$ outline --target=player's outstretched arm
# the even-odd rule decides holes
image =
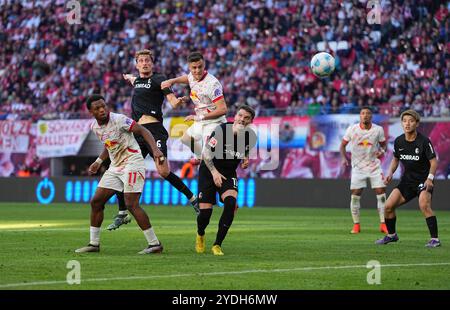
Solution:
[[[151,132],[139,124],[137,123],[131,128],[131,132],[142,136],[147,144],[151,147],[155,161],[157,161],[161,164],[164,162],[165,158],[163,154],[159,149],[156,144],[156,142]]]
[[[174,110],[183,104],[189,101],[189,97],[186,96],[180,97],[177,98],[173,93],[169,93],[171,94],[166,95],[166,98],[171,105]]]
[[[136,79],[136,77],[131,74],[123,74],[123,78],[127,81],[132,85],[134,85],[134,83]]]
[[[399,159],[395,157],[394,156],[390,164],[390,166],[388,172],[388,174],[384,182],[385,185],[389,184],[392,179],[393,175],[397,169],[399,164]]]
[[[189,84],[188,75],[183,75],[178,77],[164,81],[161,84],[161,89],[170,88],[172,85],[177,84]]]
[[[89,174],[94,175],[92,174],[96,174],[98,170],[105,159],[106,160],[109,156],[109,154],[106,148],[107,147],[104,147],[101,154],[99,156],[94,163],[91,164],[88,170]]]

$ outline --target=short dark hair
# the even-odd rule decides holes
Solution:
[[[98,94],[93,94],[89,96],[86,102],[86,105],[89,111],[91,109],[91,105],[93,101],[94,102],[100,100],[104,100],[105,102],[105,98],[102,95]]]
[[[251,119],[253,120],[255,116],[255,110],[251,107],[247,105],[244,104],[239,106],[238,107],[236,111],[237,112],[242,109],[251,114]]]
[[[372,114],[373,113],[372,108],[369,106],[363,106],[364,107],[361,107],[360,112],[361,114],[361,111],[365,110],[369,110]]]
[[[196,62],[204,59],[203,54],[198,51],[194,51],[189,54],[187,58],[188,63]]]

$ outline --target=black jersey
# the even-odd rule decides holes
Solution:
[[[154,117],[161,122],[163,121],[162,116],[162,106],[164,101],[165,95],[171,93],[170,88],[162,92],[161,86],[161,82],[167,79],[163,74],[155,73],[149,78],[145,78],[137,77],[133,85],[134,91],[132,98],[132,116],[133,120],[137,121],[144,115],[149,115]]]
[[[418,184],[424,182],[429,174],[430,164],[429,160],[430,160],[436,157],[431,141],[425,136],[418,132],[415,140],[411,142],[405,140],[405,133],[395,139],[394,146],[394,156],[404,165],[404,171],[400,181],[405,183]]]
[[[251,129],[247,127],[245,130],[237,134],[234,134],[232,128],[234,123],[228,122],[229,123],[224,123],[216,127],[216,128],[209,138],[206,145],[212,152],[214,156],[213,161],[214,165],[220,173],[225,175],[234,174],[239,164],[244,157],[248,157],[249,152],[256,144],[256,133]],[[203,161],[201,165],[204,165]]]

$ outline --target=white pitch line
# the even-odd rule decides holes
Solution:
[[[345,266],[333,266],[311,267],[304,267],[285,269],[257,269],[234,271],[215,272],[205,273],[195,273],[173,274],[162,275],[142,276],[122,277],[104,278],[82,279],[81,282],[95,282],[133,280],[142,280],[166,278],[192,277],[203,276],[230,275],[238,275],[252,273],[270,273],[293,272],[300,271],[323,270],[354,269],[363,268],[367,269],[367,265],[349,265]],[[51,285],[56,284],[67,284],[67,281],[38,281],[40,282],[20,283],[0,284],[0,288],[8,288],[26,286]],[[416,267],[437,266],[450,265],[450,262],[444,262],[442,263],[424,263],[402,264],[393,264],[379,265],[383,268],[390,267]]]

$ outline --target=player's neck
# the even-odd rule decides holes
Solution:
[[[369,130],[372,126],[372,123],[364,124],[365,123],[360,123],[360,128],[363,129]]]
[[[417,136],[417,131],[416,131],[409,133],[405,133],[405,137],[406,141],[407,141],[411,142],[416,140]]]
[[[150,72],[142,73],[141,73],[138,75],[142,78],[150,78],[153,73],[151,70]]]

